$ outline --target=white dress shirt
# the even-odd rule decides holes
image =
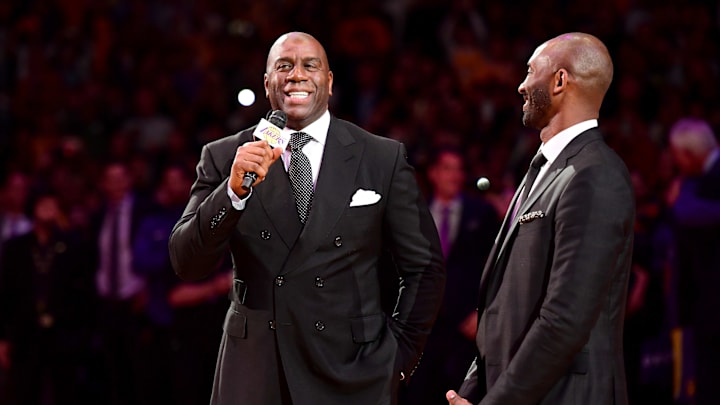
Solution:
[[[539,150],[541,151],[547,160],[543,166],[541,167],[528,195],[529,195],[537,184],[539,184],[546,173],[548,169],[557,158],[564,148],[574,139],[582,133],[590,129],[598,126],[598,122],[596,119],[592,119],[578,123],[559,132],[548,141],[542,144]]]

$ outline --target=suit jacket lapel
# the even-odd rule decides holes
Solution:
[[[282,159],[279,159],[270,166],[265,182],[262,183],[253,191],[257,193],[257,197],[269,218],[277,230],[281,238],[288,248],[292,248],[295,243],[302,228],[297,213],[297,209],[294,203],[292,187],[291,187],[287,173],[283,165]]]
[[[516,216],[526,213],[529,208],[547,189],[563,170],[566,170],[570,158],[574,156],[586,145],[591,142],[602,138],[600,131],[596,129],[590,129],[577,137],[567,145],[551,165],[548,170],[535,189],[521,205],[518,210]],[[508,210],[499,235],[497,240],[490,254],[489,259],[483,273],[481,280],[481,293],[488,291],[488,282],[499,282],[499,277],[489,278],[498,271],[497,266],[513,236],[518,223],[514,218],[510,218],[511,210]],[[522,188],[522,184],[518,188],[510,207],[513,207],[518,197],[518,193]],[[505,229],[507,221],[512,221],[507,232],[503,235],[501,231]]]
[[[317,247],[335,225],[344,211],[349,205],[351,195],[355,188],[354,180],[358,169],[363,148],[361,144],[356,142],[354,138],[345,127],[339,124],[338,120],[332,117],[327,138],[309,217],[287,260],[284,272],[286,273],[300,269],[310,254],[315,251]]]

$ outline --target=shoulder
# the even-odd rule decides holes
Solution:
[[[585,168],[603,168],[609,171],[616,171],[621,174],[629,176],[627,166],[620,156],[604,141],[604,137],[601,131],[597,128],[593,128],[575,138],[571,143],[566,146],[561,155],[566,155],[569,160],[577,170]]]
[[[358,144],[362,145],[365,155],[369,155],[373,157],[375,161],[397,161],[399,156],[407,160],[407,154],[402,143],[396,140],[371,133],[355,124],[345,120],[334,117],[332,117],[328,135],[335,137],[342,145],[347,146],[354,144]]]

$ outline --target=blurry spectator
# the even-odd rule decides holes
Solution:
[[[165,168],[155,195],[156,209],[141,221],[134,242],[134,271],[145,278],[148,290],[147,314],[153,328],[150,344],[144,347],[143,358],[148,359],[145,374],[155,377],[144,390],[150,397],[148,403],[161,403],[167,401],[175,405],[188,405],[205,403],[210,395],[215,364],[232,276],[228,270],[197,283],[182,282],[176,277],[171,266],[167,247],[171,230],[182,213],[189,194],[193,177],[185,167],[172,165]],[[231,265],[226,264],[226,269],[230,269]]]
[[[128,168],[124,163],[112,162],[105,166],[99,183],[105,197],[104,205],[94,217],[93,224],[97,253],[95,281],[100,305],[97,309],[98,347],[102,361],[99,379],[101,394],[106,404],[141,404],[138,389],[143,376],[141,372],[145,365],[138,356],[143,337],[140,333],[143,329],[145,320],[143,314],[147,298],[145,280],[134,272],[132,241],[137,232],[140,219],[146,215],[148,208],[142,198],[133,192],[133,185]]]
[[[156,94],[150,89],[142,87],[137,90],[134,94],[134,109],[133,114],[127,120],[124,125],[124,130],[136,136],[136,144],[139,150],[147,152],[155,152],[163,147],[166,143],[170,135],[174,128],[174,122],[171,120],[160,111]]]
[[[0,398],[3,404],[33,405],[38,404],[83,404],[86,385],[84,362],[88,357],[89,329],[92,304],[92,265],[87,254],[87,247],[82,245],[77,237],[68,231],[65,215],[60,206],[58,197],[51,193],[41,193],[29,204],[33,213],[34,226],[32,232],[12,238],[5,243],[6,250],[13,253],[3,256],[0,275],[0,366],[9,371],[10,398]]]
[[[630,276],[624,328],[624,354],[630,404],[652,403],[657,405],[672,404],[672,348],[670,342],[670,327],[673,326],[665,307],[670,303],[665,285],[672,258],[672,243],[666,209],[662,201],[656,193],[652,193],[644,176],[638,171],[633,171],[631,175],[636,198],[636,214],[632,266]]]
[[[2,257],[2,243],[11,238],[17,236],[24,234],[30,231],[32,227],[32,223],[25,212],[25,207],[30,189],[31,178],[25,173],[18,171],[11,171],[6,178],[0,191],[0,257]]]
[[[482,268],[500,226],[498,214],[492,205],[466,192],[467,168],[464,162],[462,150],[449,147],[440,147],[431,159],[427,174],[432,191],[429,201],[431,211],[437,227],[446,261],[446,292],[440,312],[424,352],[422,360],[409,384],[407,404],[416,405],[446,404],[445,393],[448,387],[459,386],[463,381],[471,359],[475,356],[475,335],[477,327],[477,311],[478,289]]]
[[[720,339],[720,296],[717,291],[720,286],[720,222],[708,220],[706,213],[710,210],[698,210],[699,204],[710,202],[720,203],[720,151],[716,137],[708,123],[700,119],[684,118],[675,123],[669,134],[669,144],[682,179],[677,198],[672,208],[676,224],[677,258],[677,267],[680,283],[681,322],[692,327],[694,335],[695,371],[697,386],[695,401],[696,405],[720,404],[720,366],[720,351],[717,346]]]
[[[181,282],[175,275],[171,265],[167,247],[171,230],[182,213],[190,191],[192,176],[184,166],[172,165],[165,168],[155,195],[156,209],[144,217],[140,223],[133,245],[134,267],[136,273],[144,277],[148,290],[148,299],[146,311],[152,326],[150,344],[143,348],[143,357],[149,361],[144,372],[156,378],[142,383],[153,383],[144,390],[151,398],[150,403],[161,403],[166,400],[175,405],[188,405],[204,403],[210,395],[215,364],[232,276],[229,271],[231,264],[225,263],[225,271],[200,282]]]

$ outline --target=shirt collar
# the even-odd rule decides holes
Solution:
[[[287,127],[283,129],[283,133],[288,135],[297,132],[303,132],[309,134],[314,140],[322,145],[324,145],[326,141],[330,123],[330,114],[327,109],[318,119],[300,130],[296,130],[288,128]]]
[[[435,199],[432,200],[432,205],[434,210],[438,212],[442,211],[446,206],[452,212],[456,211],[461,205],[462,197],[458,196],[446,204],[442,204],[439,200]]]
[[[540,149],[547,160],[547,164],[551,164],[568,144],[580,134],[590,129],[598,126],[598,122],[595,118],[590,120],[584,121],[571,126],[559,132],[549,140],[541,145]]]

